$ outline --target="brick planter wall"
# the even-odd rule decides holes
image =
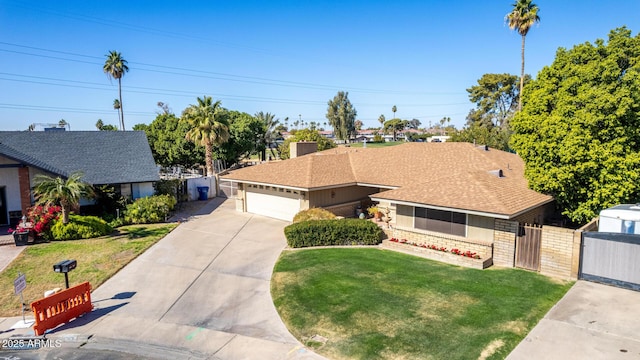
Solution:
[[[493,263],[491,258],[487,258],[475,259],[445,252],[410,245],[393,242],[385,239],[382,243],[382,248],[405,253],[429,259],[446,263],[470,268],[483,269],[492,265]]]
[[[393,237],[400,239],[405,239],[410,242],[414,242],[419,244],[434,245],[441,247],[446,247],[448,250],[456,248],[462,251],[469,251],[477,253],[482,259],[487,259],[492,257],[492,244],[490,243],[468,239],[464,239],[446,235],[444,234],[440,235],[433,233],[420,233],[396,228],[394,229],[383,229],[383,230],[389,239]]]

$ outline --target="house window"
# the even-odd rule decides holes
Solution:
[[[414,228],[425,230],[466,237],[466,215],[462,213],[416,207],[415,210],[415,219]]]

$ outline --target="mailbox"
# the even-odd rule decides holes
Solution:
[[[53,268],[55,272],[62,273],[66,273],[76,268],[77,264],[77,260],[63,260],[58,263],[53,265]]]
[[[63,260],[53,265],[53,268],[54,272],[60,273],[64,273],[65,277],[65,283],[67,290],[69,287],[68,272],[76,268],[77,264],[77,260]]]

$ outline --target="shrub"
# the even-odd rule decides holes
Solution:
[[[61,206],[45,205],[46,206],[38,205],[29,209],[27,217],[33,224],[33,229],[37,237],[41,237],[48,240],[52,240],[51,230],[51,226],[55,220],[59,218],[61,211]]]
[[[304,221],[313,220],[328,220],[335,219],[336,215],[327,210],[320,208],[312,208],[310,209],[301,211],[297,213],[293,219],[293,223],[296,223]]]
[[[60,220],[56,220],[51,228],[51,234],[54,240],[69,240],[93,238],[110,234],[114,230],[103,220],[94,216],[88,216],[70,215],[69,219],[69,223],[65,224]]]
[[[124,218],[126,223],[140,224],[143,223],[152,223],[163,222],[173,208],[176,204],[176,198],[170,195],[157,195],[138,199],[131,204],[127,206]]]
[[[288,245],[293,248],[316,246],[347,245],[378,245],[381,241],[382,230],[373,222],[356,219],[340,219],[338,220],[313,220],[296,223],[289,225],[284,230]]]

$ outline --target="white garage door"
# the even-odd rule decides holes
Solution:
[[[251,189],[247,189],[246,196],[247,212],[288,221],[292,221],[293,217],[300,211],[299,193],[274,190]]]

